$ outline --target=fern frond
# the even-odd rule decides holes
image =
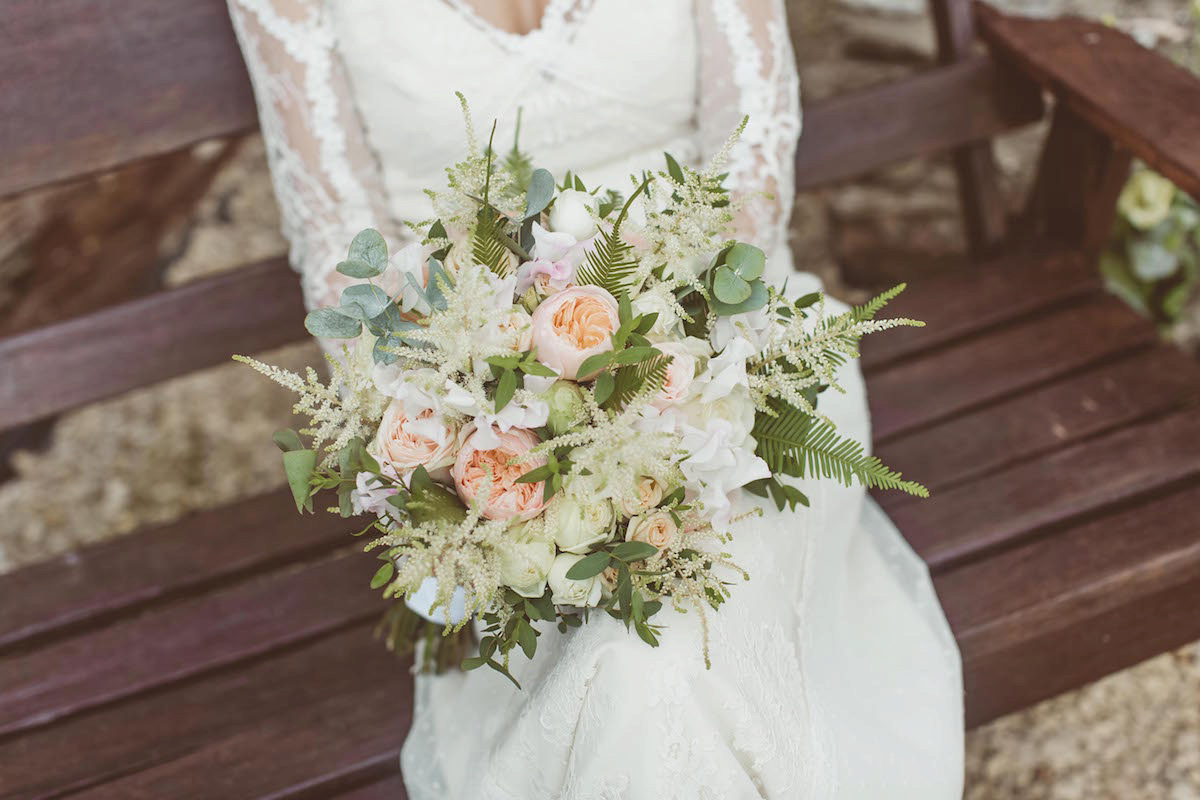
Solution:
[[[614,388],[612,394],[605,403],[605,407],[617,410],[623,410],[638,396],[652,396],[662,389],[666,381],[670,357],[665,355],[660,355],[635,364],[621,367],[616,372],[614,378]]]
[[[863,304],[853,308],[851,314],[854,320],[859,321],[871,320],[893,299],[906,289],[906,284],[902,283],[881,293]]]
[[[638,267],[638,261],[632,254],[632,248],[620,237],[620,229],[632,203],[650,184],[647,178],[626,201],[610,230],[601,229],[595,245],[586,255],[586,260],[577,271],[576,282],[581,285],[596,285],[618,298],[628,292],[630,281]]]
[[[849,487],[855,480],[867,488],[895,489],[920,497],[928,497],[928,490],[919,483],[903,480],[900,473],[888,468],[876,457],[865,455],[862,443],[839,436],[834,426],[825,419],[811,415],[791,405],[775,403],[776,416],[758,414],[752,436],[757,440],[756,454],[764,459],[773,473],[801,477],[809,475],[836,480]]]
[[[501,240],[503,233],[499,223],[499,217],[495,209],[490,203],[490,193],[494,154],[492,147],[495,130],[494,123],[486,152],[487,156],[485,182],[481,208],[477,216],[472,239],[472,254],[476,263],[483,264],[501,277],[505,277],[509,269],[508,249]]]

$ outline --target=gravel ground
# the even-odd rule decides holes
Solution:
[[[51,447],[41,453],[20,453],[15,464],[19,478],[0,486],[0,572],[194,509],[219,505],[281,484],[278,458],[268,436],[289,419],[291,401],[285,391],[232,363],[67,414],[58,424]],[[968,793],[969,800],[1075,800],[1200,800],[1200,646],[1192,645],[986,726],[968,735]],[[277,212],[270,195],[261,143],[253,139],[218,179],[188,229],[164,245],[164,252],[179,253],[170,270],[170,280],[181,281],[281,252]],[[801,261],[819,268],[837,293],[845,290],[822,242],[827,233],[819,208],[803,200],[793,241],[807,250]],[[292,368],[318,360],[316,347],[305,345],[269,354],[268,359]]]

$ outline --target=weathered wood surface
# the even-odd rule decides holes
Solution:
[[[202,368],[228,362],[232,353],[254,353],[307,338],[303,325],[304,309],[298,279],[281,258],[191,282],[181,287],[134,300],[89,315],[0,340],[0,429],[25,424],[93,401]]]
[[[939,67],[905,81],[869,89],[805,106],[804,125],[796,153],[796,189],[802,191],[854,176],[908,157],[937,153],[961,144],[979,141],[1041,118],[1043,111],[1041,97],[1034,86],[980,57],[947,66]]]
[[[1073,16],[1049,20],[1007,16],[979,2],[975,8],[981,34],[997,57],[1006,60],[1056,95],[1061,102],[1109,138],[1143,160],[1191,194],[1200,196],[1200,100],[1200,81],[1165,58],[1145,48],[1115,28]]]
[[[0,655],[9,645],[54,636],[111,621],[113,616],[128,615],[154,602],[212,591],[240,577],[310,555],[316,556],[347,543],[344,534],[357,529],[355,524],[327,514],[298,515],[290,491],[280,490],[217,509],[188,515],[174,522],[101,543],[22,569],[0,580]]]
[[[172,151],[196,142],[258,127],[252,91],[223,0],[123,0],[114,3],[91,0],[6,0],[0,30],[0,152],[4,152],[4,167],[0,172],[0,196]]]

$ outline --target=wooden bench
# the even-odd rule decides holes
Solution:
[[[1200,365],[1159,341],[1151,325],[1101,290],[1093,262],[1132,156],[1144,159],[1192,193],[1200,193],[1200,83],[1116,31],[1077,19],[1032,22],[945,0],[935,5],[942,64],[914,78],[808,107],[796,168],[801,189],[843,179],[900,158],[951,150],[958,171],[968,230],[980,263],[968,270],[917,282],[896,309],[928,321],[928,327],[878,338],[864,354],[879,453],[934,490],[929,502],[885,494],[879,499],[930,568],[964,656],[968,723],[978,724],[1200,637],[1200,413]],[[370,637],[380,601],[364,588],[374,565],[357,553],[340,519],[299,516],[282,490],[94,546],[0,578],[0,798],[48,798],[78,792],[89,798],[391,798],[403,796],[397,754],[411,715],[408,671]],[[252,129],[257,121],[246,76],[221,0],[9,0],[0,11],[0,196]],[[278,259],[0,340],[0,430],[30,424],[89,402],[304,337],[298,280]],[[1022,224],[1007,221],[996,194],[989,137],[1043,117],[1043,88],[1056,98],[1039,181]],[[974,47],[976,24],[991,54]]]

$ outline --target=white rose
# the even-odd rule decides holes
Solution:
[[[547,576],[555,560],[555,548],[552,542],[534,535],[532,526],[512,530],[511,538],[506,539],[498,548],[500,576],[501,582],[524,597],[535,598],[541,597],[545,593]]]
[[[625,516],[630,517],[652,508],[661,503],[664,495],[663,486],[659,481],[650,476],[639,476],[635,482],[636,495],[625,499],[622,505],[622,510]]]
[[[563,494],[552,506],[550,512],[551,518],[548,525],[554,533],[554,540],[558,547],[565,552],[586,554],[596,545],[611,540],[615,523],[615,515],[610,501],[601,499],[583,503],[572,496]]]
[[[592,214],[598,212],[598,200],[589,193],[576,190],[564,190],[555,198],[549,217],[549,224],[553,231],[572,235],[579,242],[594,236],[597,230],[596,223]]]
[[[626,533],[626,540],[648,543],[662,550],[670,544],[678,532],[678,527],[670,514],[662,510],[655,509],[644,514],[634,517],[629,521]]]
[[[675,304],[660,291],[649,291],[640,295],[632,301],[632,307],[635,313],[639,315],[657,314],[657,317],[649,332],[650,338],[672,338],[676,334],[680,321],[675,308]]]
[[[667,370],[665,381],[660,391],[650,402],[654,407],[661,410],[684,400],[688,394],[696,374],[697,360],[682,343],[670,342],[655,345],[663,354],[671,357]]]
[[[582,580],[574,580],[566,578],[566,573],[585,556],[565,553],[556,557],[549,571],[547,581],[552,593],[552,602],[557,605],[565,605],[581,607],[597,606],[603,597],[603,584],[598,575]]]

